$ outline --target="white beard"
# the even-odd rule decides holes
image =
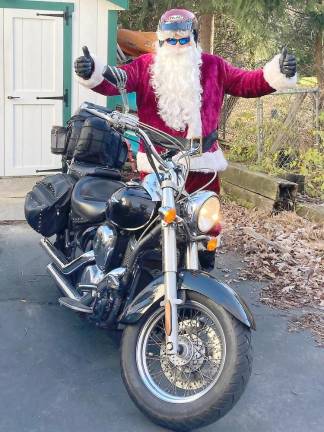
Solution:
[[[157,97],[158,105],[158,112],[160,116],[169,127],[179,131],[184,130],[188,126],[187,138],[198,137],[202,135],[201,114],[200,115],[201,103],[201,96],[202,90],[200,81],[201,49],[195,45],[186,47],[170,47],[166,43],[161,47],[157,46],[155,58],[151,68],[151,83]]]

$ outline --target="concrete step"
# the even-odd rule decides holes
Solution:
[[[35,183],[43,178],[43,176],[27,176],[25,177],[0,177],[0,198],[24,198],[27,192],[31,190]]]
[[[0,177],[0,222],[7,221],[25,221],[24,210],[24,203],[26,194],[30,191],[36,182],[40,180],[44,176],[28,176],[24,177]]]

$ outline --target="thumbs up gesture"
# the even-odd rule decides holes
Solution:
[[[80,77],[86,80],[90,79],[94,70],[94,61],[90,54],[87,46],[82,47],[83,52],[83,56],[78,57],[75,61],[74,64],[75,73]]]
[[[297,69],[297,65],[296,58],[294,54],[288,54],[288,50],[285,46],[282,50],[281,54],[279,59],[280,71],[283,74],[288,78],[289,78],[293,77],[296,73]]]

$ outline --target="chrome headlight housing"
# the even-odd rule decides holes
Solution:
[[[93,247],[96,263],[98,267],[102,270],[107,270],[116,243],[117,237],[116,231],[115,231],[114,227],[107,223],[105,223],[98,228],[95,235],[93,242]]]
[[[201,191],[191,195],[188,199],[185,206],[185,210],[186,214],[185,219],[191,228],[193,230],[204,234],[210,232],[213,228],[220,220],[220,202],[215,192],[207,191]]]

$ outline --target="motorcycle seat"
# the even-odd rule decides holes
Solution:
[[[105,220],[105,212],[108,200],[113,193],[125,184],[119,181],[102,177],[85,176],[78,180],[73,190],[71,200],[71,208],[72,220],[74,224],[95,223],[99,223]]]
[[[81,177],[87,176],[104,177],[117,180],[121,180],[121,175],[119,170],[115,169],[88,163],[84,163],[77,161],[73,161],[70,165],[69,170],[69,174],[78,179],[83,178]]]

